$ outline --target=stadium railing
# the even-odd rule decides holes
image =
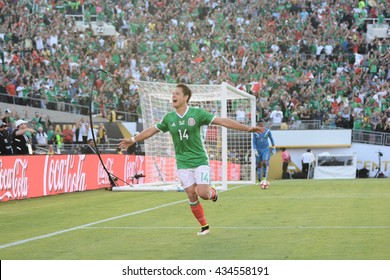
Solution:
[[[365,18],[365,22],[367,23],[371,23],[375,25],[388,24],[390,24],[390,18],[382,18],[384,19],[376,18]],[[379,21],[383,20],[383,23]]]
[[[59,102],[49,102],[45,99],[30,97],[20,97],[8,95],[3,93],[4,94],[0,94],[0,102],[16,105],[27,106],[54,111],[59,111],[57,110]],[[85,96],[80,99],[82,100],[81,104],[75,104],[64,102],[65,106],[65,110],[63,112],[81,115],[88,116],[89,114],[89,109],[88,98],[89,97]],[[115,110],[117,114],[117,121],[132,122],[138,120],[138,115],[135,113]],[[102,112],[100,108],[94,108],[93,115],[102,115]],[[85,98],[85,100],[82,99]]]
[[[80,14],[66,14],[65,17],[69,18],[73,18],[74,21],[85,22],[84,15]],[[91,15],[91,17],[90,21],[92,22],[97,21],[97,16],[95,15]]]
[[[359,143],[378,145],[390,146],[390,133],[379,132],[373,131],[353,130],[352,135],[352,142]]]
[[[60,148],[55,144],[53,144],[55,153],[58,154],[82,154],[82,148],[87,145],[85,144],[66,144],[62,143]],[[114,154],[118,152],[117,149],[119,141],[118,139],[107,139],[109,140],[107,144],[98,144],[97,146],[99,150],[100,153],[105,154]],[[49,145],[44,145],[40,146],[35,146],[35,149],[34,154],[40,155],[45,154],[47,154]]]

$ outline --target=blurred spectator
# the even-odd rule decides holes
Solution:
[[[291,161],[291,157],[289,152],[284,147],[280,150],[282,151],[281,157],[282,155],[282,178],[288,178],[287,170],[288,166]]]
[[[82,147],[81,152],[83,154],[95,154],[96,152],[96,147],[95,147],[93,139],[88,139],[88,144]]]
[[[246,116],[246,112],[241,104],[240,104],[237,109],[236,112],[236,120],[237,122],[245,124],[247,119]]]
[[[280,106],[276,106],[275,108],[276,109],[272,111],[270,115],[270,121],[271,119],[273,126],[271,126],[275,129],[279,129],[283,119],[283,112],[279,109],[281,109]]]
[[[58,125],[55,129],[55,144],[58,152],[56,153],[60,153],[60,151],[62,147],[63,142],[62,141],[62,137],[61,130],[59,126]]]
[[[123,154],[122,149],[118,147],[116,149],[116,153],[119,154]]]
[[[98,127],[99,126],[95,125],[92,127],[87,123],[87,131],[88,131],[87,135],[87,139],[96,139],[94,140],[98,141]]]
[[[81,134],[82,143],[87,144],[89,137],[88,139],[89,127],[89,123],[85,121],[83,117],[82,117],[78,123],[76,124],[79,130],[79,138]]]
[[[6,110],[5,108],[5,114],[3,118],[2,117],[2,122],[7,124],[9,124],[7,125],[12,124],[13,119],[11,115],[11,110],[7,108]]]
[[[83,139],[82,135],[80,131],[80,122],[76,122],[75,126],[73,126],[73,135],[72,142],[75,144],[79,144],[83,143]]]
[[[62,131],[62,135],[63,143],[66,144],[71,144],[73,143],[73,139],[74,133],[71,125],[64,125],[64,129]]]
[[[108,143],[107,132],[106,128],[105,128],[103,123],[101,123],[99,124],[98,135],[98,144],[106,144]]]
[[[12,143],[12,139],[8,132],[8,126],[6,123],[2,122],[0,124],[0,155],[2,156],[6,155],[10,155],[14,154],[13,149]]]
[[[48,137],[45,131],[44,131],[42,126],[40,126],[37,131],[35,136],[36,140],[38,146],[45,147],[47,146],[48,142]]]
[[[24,120],[20,119],[15,122],[15,129],[12,134],[13,142],[12,141],[13,149],[15,154],[24,155],[33,154],[33,149],[31,137],[30,137],[26,134],[29,132],[32,134],[36,133],[34,129],[28,127],[28,122]]]
[[[114,108],[110,107],[108,110],[107,117],[108,121],[111,122],[116,122],[116,113]]]
[[[47,153],[48,155],[52,155],[56,154],[54,149],[54,145],[53,144],[49,144]]]
[[[48,142],[49,146],[51,144],[55,144],[55,133],[53,125],[49,125],[47,132]]]

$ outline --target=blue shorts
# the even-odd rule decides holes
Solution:
[[[270,150],[268,147],[267,149],[257,150],[258,152],[258,156],[256,156],[256,164],[261,163],[259,162],[266,161],[268,163],[270,159]]]

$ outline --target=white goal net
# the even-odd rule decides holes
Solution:
[[[254,157],[251,152],[252,134],[246,132],[233,130],[211,125],[203,127],[203,139],[209,157],[211,172],[211,184],[219,189],[226,189],[228,184],[241,183],[255,183],[255,168]],[[169,133],[158,133],[145,141],[145,183],[132,186],[116,187],[112,190],[141,191],[182,191],[181,184],[178,180],[173,142]],[[188,85],[192,91],[192,95],[189,105],[195,107],[200,107],[217,116],[230,118],[252,126],[256,124],[256,112],[255,97],[231,86],[226,83],[219,85]],[[144,129],[156,125],[163,117],[167,113],[173,110],[171,100],[176,84],[161,83],[136,81],[140,98]]]

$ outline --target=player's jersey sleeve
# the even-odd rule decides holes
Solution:
[[[161,121],[154,126],[159,130],[164,133],[168,131],[169,131],[168,121],[169,117],[169,114],[165,115]]]
[[[201,125],[207,125],[211,124],[215,117],[215,116],[208,112],[204,110],[199,110],[199,121]]]

